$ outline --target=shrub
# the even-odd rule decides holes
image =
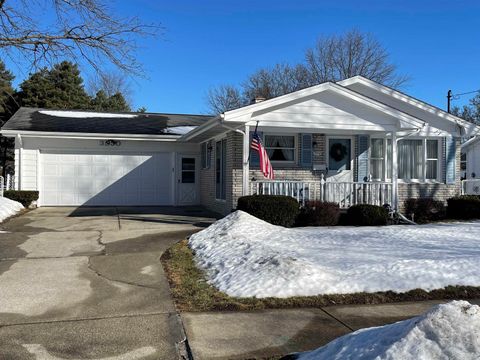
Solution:
[[[293,226],[298,215],[299,211],[299,204],[297,200],[289,196],[273,195],[254,195],[250,196],[245,196],[238,199],[237,210],[242,210],[258,218],[275,225],[279,225],[287,227]]]
[[[447,217],[455,219],[476,219],[480,218],[480,197],[475,195],[464,195],[451,198],[447,200]]]
[[[331,202],[311,201],[306,204],[301,210],[299,215],[297,219],[297,226],[334,226],[338,224],[340,216],[340,209],[338,203]]]
[[[431,198],[413,198],[405,200],[405,210],[406,214],[412,218],[416,223],[427,223],[433,221],[437,221],[443,219],[445,216],[445,207],[443,201],[435,200]]]
[[[28,207],[34,201],[38,200],[39,195],[39,191],[34,191],[14,190],[8,190],[4,191],[4,197],[5,197],[18,202],[22,204],[24,207]]]
[[[349,225],[362,226],[371,226],[386,225],[389,218],[389,214],[387,209],[381,206],[362,204],[351,206],[347,211],[347,220]]]

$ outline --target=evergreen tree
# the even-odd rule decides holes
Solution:
[[[113,95],[108,97],[104,90],[99,90],[96,94],[91,103],[91,107],[93,110],[100,111],[126,112],[130,112],[131,110],[127,102],[122,94],[118,92]]]
[[[62,109],[89,109],[91,101],[84,88],[83,84],[83,80],[77,65],[67,61],[57,64],[51,69],[44,68],[35,73],[30,75],[29,78],[20,84],[19,98],[22,106]]]
[[[6,68],[4,63],[0,60],[0,127],[6,122],[17,109],[16,103],[14,97],[14,90],[12,86],[12,82],[14,78],[13,74],[8,70]],[[0,136],[0,163],[1,175],[5,177],[7,168],[9,166],[13,167],[12,161],[13,159],[13,149],[14,139]]]

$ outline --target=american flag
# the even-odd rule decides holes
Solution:
[[[266,178],[272,180],[274,179],[274,173],[273,168],[271,164],[266,150],[265,149],[256,130],[252,137],[251,148],[257,151],[259,155],[260,165],[260,169],[265,177]]]

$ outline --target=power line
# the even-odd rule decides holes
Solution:
[[[453,100],[455,100],[459,99],[460,96],[476,93],[480,93],[480,89],[472,91],[461,93],[460,93],[452,95]]]

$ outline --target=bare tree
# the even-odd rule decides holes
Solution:
[[[310,75],[309,84],[313,85],[329,81],[336,82],[353,76],[360,75],[385,85],[397,88],[405,84],[409,80],[407,76],[398,74],[396,66],[390,62],[388,53],[384,47],[370,34],[361,33],[357,30],[352,30],[340,36],[330,36],[320,37],[314,47],[307,50],[305,55],[307,68]]]
[[[217,87],[210,89],[207,94],[207,104],[211,113],[215,114],[219,114],[229,110],[235,109],[246,105],[246,103],[242,97],[239,89],[233,86],[229,85],[221,85]]]
[[[302,65],[291,66],[287,64],[277,64],[272,68],[268,68],[260,69],[248,78],[242,85],[243,91],[243,95],[246,101],[250,101],[257,97],[262,97],[268,99],[299,90],[308,86],[308,82],[309,76],[306,68]]]
[[[30,62],[34,68],[45,65],[51,65],[61,59],[69,58],[76,62],[85,61],[100,72],[100,64],[104,64],[106,60],[122,71],[137,75],[141,74],[141,67],[137,62],[134,55],[137,48],[135,39],[139,36],[155,36],[161,28],[158,24],[142,24],[137,17],[123,18],[114,15],[112,9],[107,7],[104,0],[0,0],[0,53],[11,58],[14,62],[18,62],[20,55]]]
[[[122,73],[118,72],[101,72],[103,73],[98,73],[89,78],[87,85],[87,91],[90,96],[94,97],[99,91],[103,91],[107,97],[111,97],[118,93],[122,94],[125,99],[130,106],[132,105],[132,89],[131,84],[128,79]]]

